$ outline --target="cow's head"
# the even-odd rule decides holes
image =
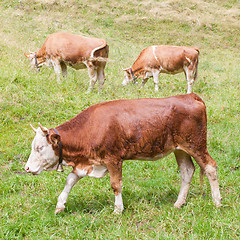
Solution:
[[[36,55],[36,52],[30,52],[28,53],[24,53],[25,56],[30,60],[31,68],[36,70],[38,73],[40,70],[40,66],[41,68],[42,64],[40,64],[39,60]]]
[[[55,150],[58,146],[58,142],[59,144],[60,137],[58,134],[54,133],[50,135],[48,129],[39,124],[40,126],[39,128],[35,129],[35,128],[31,126],[32,128],[36,133],[35,137],[32,143],[32,148],[31,153],[27,162],[25,166],[26,171],[35,175],[40,174],[43,170],[50,171],[54,170],[58,170],[59,162],[59,158],[55,153],[54,148]]]
[[[134,74],[131,68],[126,68],[128,69],[123,69],[124,73],[124,79],[122,83],[123,86],[125,86],[131,81],[134,83],[136,83],[136,80],[137,78]]]

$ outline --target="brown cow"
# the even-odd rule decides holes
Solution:
[[[142,88],[149,78],[153,77],[154,82],[155,86],[155,91],[158,91],[159,77],[159,73],[176,74],[184,71],[186,77],[188,88],[187,93],[191,93],[193,84],[197,77],[198,60],[199,56],[199,51],[197,48],[189,47],[172,46],[162,45],[157,46],[151,46],[144,49],[140,54],[137,59],[134,63],[131,68],[124,69],[125,72],[124,77],[123,86],[127,85],[130,81],[134,81],[139,77],[143,78],[142,83]]]
[[[55,33],[48,36],[48,37],[39,51],[31,53],[25,53],[25,56],[30,59],[31,64],[33,68],[37,68],[38,72],[40,67],[44,64],[48,67],[52,65],[57,75],[57,80],[59,83],[61,72],[64,77],[68,76],[67,75],[67,66],[70,66],[75,69],[82,69],[87,68],[90,79],[90,83],[89,92],[92,90],[97,80],[98,80],[99,84],[99,90],[101,90],[105,80],[104,70],[108,56],[109,50],[106,40],[102,39],[92,38],[88,38],[80,35],[76,35],[68,33]]]
[[[124,210],[121,193],[122,189],[122,165],[124,160],[147,160],[151,161],[159,159],[173,152],[174,152],[181,174],[181,189],[177,200],[173,206],[179,208],[185,203],[190,184],[195,168],[191,158],[191,155],[208,177],[211,187],[213,200],[217,206],[221,206],[221,199],[217,177],[217,164],[208,153],[207,146],[207,123],[206,108],[204,102],[197,95],[193,94],[182,95],[160,99],[150,99],[118,100],[100,103],[89,107],[72,119],[55,128],[48,129],[40,125],[40,128],[34,130],[36,135],[32,143],[32,150],[24,170],[30,173],[39,174],[44,170],[61,170],[61,164],[72,167],[73,171],[68,175],[65,187],[63,191],[58,198],[56,209],[56,213],[60,212],[64,210],[68,195],[73,186],[81,178],[85,176],[100,178],[104,176],[109,172],[110,176],[111,186],[115,194],[115,212],[120,212]]]

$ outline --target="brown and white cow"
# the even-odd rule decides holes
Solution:
[[[155,91],[158,91],[159,77],[159,73],[175,74],[179,73],[184,72],[187,80],[188,88],[187,93],[191,93],[193,84],[197,77],[198,62],[199,56],[199,49],[191,47],[161,45],[157,46],[151,46],[144,49],[140,54],[137,59],[134,63],[131,68],[125,69],[124,77],[123,86],[127,85],[131,81],[135,82],[138,77],[142,77],[142,88],[151,76],[153,78],[155,86]]]
[[[39,68],[43,65],[49,66],[53,66],[54,69],[57,76],[57,80],[59,83],[61,72],[64,77],[68,76],[67,75],[67,66],[70,66],[75,69],[82,69],[87,68],[90,79],[90,84],[89,91],[92,90],[97,80],[99,84],[99,90],[101,89],[104,83],[105,79],[104,69],[106,65],[107,60],[109,51],[109,47],[105,39],[92,38],[84,37],[84,36],[67,33],[55,33],[50,35],[49,35],[40,50],[36,52],[25,53],[25,56],[30,59],[31,65],[39,71]]]
[[[150,99],[118,100],[96,104],[89,107],[72,119],[62,124],[55,128],[48,129],[41,126],[35,130],[36,134],[32,144],[32,150],[24,170],[30,173],[39,174],[44,170],[61,170],[60,165],[62,164],[73,168],[72,172],[68,175],[65,188],[58,198],[55,214],[64,210],[68,195],[73,186],[83,177],[87,176],[91,177],[100,178],[104,176],[109,172],[110,176],[111,186],[115,194],[115,212],[120,212],[124,209],[121,195],[122,187],[122,165],[124,160],[146,160],[153,161],[164,157],[173,152],[174,152],[181,174],[181,189],[177,200],[173,206],[179,208],[185,203],[191,180],[193,176],[195,168],[191,158],[191,155],[208,178],[211,186],[213,200],[217,206],[221,206],[221,199],[217,177],[217,164],[209,154],[207,148],[207,123],[206,108],[204,103],[198,95],[192,94],[175,96],[161,99]]]

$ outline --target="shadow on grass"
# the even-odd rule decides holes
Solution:
[[[127,210],[133,209],[137,207],[142,207],[138,205],[148,205],[154,208],[161,208],[161,206],[167,206],[171,207],[177,199],[177,193],[176,189],[169,189],[162,192],[158,191],[149,191],[143,192],[128,190],[122,192],[123,201],[124,205],[124,209]],[[108,211],[113,211],[114,207],[114,194],[111,190],[100,196],[98,195],[92,197],[92,198],[79,195],[78,199],[76,196],[68,199],[66,206],[65,213],[70,214],[78,212],[86,213],[91,214],[98,212],[100,212],[104,209],[108,209]]]

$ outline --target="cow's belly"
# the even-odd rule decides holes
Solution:
[[[183,72],[183,69],[182,68],[178,69],[171,69],[160,67],[159,71],[161,72],[159,73],[173,74],[171,75],[177,74]]]
[[[93,167],[92,173],[91,171],[88,175],[89,177],[100,178],[104,177],[107,173],[108,171],[106,167],[104,166],[94,166],[93,164],[92,168]]]
[[[77,70],[81,69],[85,69],[87,67],[85,63],[83,62],[78,63],[74,64],[73,64],[69,62],[66,63],[66,64],[71,67]]]
[[[172,150],[168,150],[170,151],[167,151],[163,153],[158,154],[154,156],[152,156],[144,154],[143,155],[139,154],[133,157],[130,157],[131,159],[136,160],[151,161],[155,161],[165,157],[174,151]]]

